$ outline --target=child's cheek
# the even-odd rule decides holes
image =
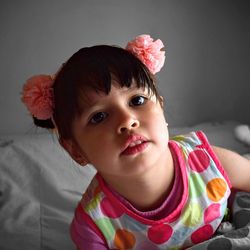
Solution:
[[[165,119],[163,112],[158,112],[158,114],[155,114],[154,118],[150,120],[151,122],[151,127],[150,125],[153,134],[158,138],[166,143],[167,140],[168,142],[168,126]]]

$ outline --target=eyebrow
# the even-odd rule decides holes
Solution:
[[[95,101],[87,94],[83,94],[81,99],[80,100],[80,105],[79,103],[80,109],[80,115],[89,112],[87,111],[93,108],[98,105],[99,99],[98,97],[96,101]],[[144,89],[143,87],[139,87],[139,88],[135,85],[131,85],[129,88],[125,87],[119,87],[119,90],[123,93],[128,93],[128,94],[132,92],[137,90]],[[96,96],[102,96],[104,97],[110,95],[105,93],[101,91],[99,92],[92,90],[90,91],[90,95],[93,94]],[[81,104],[82,102],[82,106]]]

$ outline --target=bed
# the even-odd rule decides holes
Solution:
[[[69,226],[76,206],[78,201],[94,175],[95,171],[92,166],[81,167],[71,159],[63,149],[58,144],[56,137],[51,133],[45,132],[43,133],[37,133],[21,135],[8,135],[0,136],[0,249],[3,250],[25,249],[23,250],[51,249],[70,250],[74,248],[69,236]],[[170,134],[172,135],[185,133],[194,130],[203,130],[212,144],[225,147],[243,154],[250,153],[250,148],[237,141],[234,135],[234,129],[240,123],[236,121],[226,121],[224,122],[202,123],[192,127],[170,128]],[[234,231],[240,230],[243,226],[237,224],[237,221],[244,221],[244,228],[240,233],[245,235],[244,241],[247,247],[241,249],[250,249],[250,238],[247,234],[250,228],[247,225],[245,218],[239,217],[235,222],[237,226]],[[239,199],[243,200],[247,206],[247,215],[250,222],[250,196],[239,193]],[[207,245],[196,246],[192,249],[216,249],[211,247],[211,242],[206,242]],[[217,250],[227,248],[218,248],[220,244],[216,242]],[[235,205],[236,208],[235,213],[240,209]],[[224,235],[218,235],[217,237],[224,237]]]

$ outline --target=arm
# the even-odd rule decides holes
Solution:
[[[240,190],[250,192],[250,160],[247,159],[243,157],[237,153],[231,151],[223,148],[213,146],[213,149],[215,153],[220,161],[228,176],[231,182],[233,188],[240,189]]]

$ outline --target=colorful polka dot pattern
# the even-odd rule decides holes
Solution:
[[[153,242],[157,244],[163,244],[163,243],[168,241],[171,236],[173,232],[173,228],[170,225],[166,224],[158,224],[160,225],[156,225],[149,227],[147,234],[148,234],[148,238]]]
[[[250,193],[246,192],[237,192],[237,193],[234,199],[232,212],[232,222],[234,227],[229,231],[221,235],[218,235],[208,240],[194,246],[189,249],[192,250],[232,250],[236,249],[245,250],[250,249]]]
[[[92,219],[103,234],[107,242],[110,249],[134,249],[138,250],[143,249],[178,249],[205,241],[211,237],[220,223],[224,215],[227,199],[230,193],[228,185],[224,177],[218,169],[212,157],[203,145],[201,138],[195,133],[191,133],[185,136],[181,136],[177,137],[174,143],[178,146],[179,150],[174,153],[181,155],[185,166],[182,170],[184,175],[188,176],[188,193],[187,201],[182,209],[174,221],[161,220],[161,222],[153,221],[148,224],[143,222],[138,215],[134,215],[132,212],[128,214],[120,203],[114,201],[114,196],[111,200],[108,194],[102,191],[102,188],[95,177],[85,195],[87,198],[83,200],[85,211]]]

